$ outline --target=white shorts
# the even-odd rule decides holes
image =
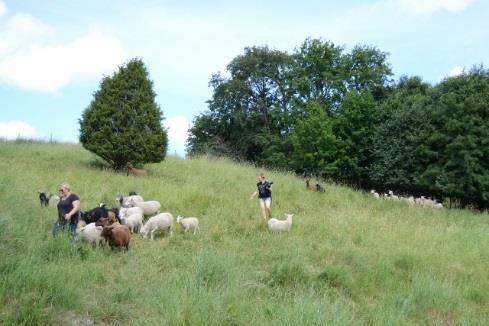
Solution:
[[[267,204],[267,203],[270,204],[271,202],[271,197],[266,197],[268,198],[259,198],[260,203]]]

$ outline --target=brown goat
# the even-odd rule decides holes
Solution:
[[[312,179],[308,178],[304,181],[306,182],[306,189],[310,191],[316,192],[317,191],[317,187],[315,186],[311,186],[310,184],[310,180]]]
[[[127,165],[127,175],[132,175],[137,177],[142,176],[147,176],[147,172],[143,169],[139,169],[134,167],[131,162],[128,162]]]
[[[310,182],[311,179],[309,178],[307,178],[305,182],[306,182],[306,189],[310,191],[317,192],[325,192],[325,189],[318,183],[314,184],[316,185],[311,185]]]
[[[130,229],[126,225],[112,224],[114,225],[105,226],[102,231],[101,236],[105,238],[105,239],[109,244],[112,249],[114,249],[114,247],[121,248],[125,247],[127,251],[129,248],[129,244],[131,237]]]

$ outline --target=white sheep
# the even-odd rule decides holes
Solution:
[[[143,202],[144,200],[142,196],[138,195],[133,195],[125,197],[121,194],[118,194],[115,200],[121,207],[129,207],[129,201],[131,200],[135,202]]]
[[[103,226],[97,226],[96,227],[95,222],[79,228],[77,228],[76,232],[77,238],[81,238],[80,239],[96,245],[98,246],[102,240],[103,241],[105,240],[104,239],[101,235],[103,228]]]
[[[152,216],[158,214],[161,207],[161,204],[157,201],[147,201],[143,202],[135,201],[134,199],[130,199],[128,203],[129,207],[139,207],[143,209],[143,212],[144,216]]]
[[[395,196],[392,190],[389,190],[388,192],[389,194],[388,199],[395,200],[399,200],[399,198],[396,194]]]
[[[131,207],[127,208],[121,208],[119,211],[119,218],[121,221],[126,218],[126,216],[132,215],[135,214],[140,214],[144,215],[144,212],[142,208],[138,207]]]
[[[413,196],[408,196],[410,197],[400,197],[401,200],[404,201],[410,205],[414,205],[415,204],[415,200]]]
[[[160,230],[161,231],[168,230],[171,237],[173,233],[172,228],[173,220],[173,216],[171,213],[165,212],[152,217],[140,228],[140,233],[146,240],[149,232],[151,235],[151,240],[155,239],[154,238],[154,233]]]
[[[137,233],[141,229],[143,222],[143,214],[140,212],[125,216],[125,219],[121,219],[122,224],[127,225],[130,229],[131,233]]]
[[[290,229],[292,225],[292,220],[293,214],[285,214],[287,218],[284,220],[280,220],[273,218],[268,221],[268,226],[270,231],[279,233],[284,232],[288,232]]]
[[[54,195],[53,194],[49,195],[48,203],[49,207],[57,207],[58,204],[60,200],[60,197],[58,195]]]
[[[193,231],[193,234],[196,234],[197,231],[201,232],[200,231],[198,218],[194,217],[189,217],[185,218],[181,216],[177,216],[177,223],[181,225],[185,232],[189,231]]]
[[[376,191],[372,189],[370,192],[371,194],[374,198],[380,198],[380,196]]]

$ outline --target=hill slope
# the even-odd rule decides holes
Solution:
[[[257,202],[248,200],[255,187],[258,169],[224,160],[206,159],[183,160],[170,157],[160,164],[147,165],[149,177],[135,178],[108,170],[91,154],[76,145],[23,142],[0,142],[0,278],[0,324],[61,324],[92,321],[102,324],[278,325],[375,324],[489,324],[489,226],[487,214],[479,215],[457,210],[432,210],[379,200],[344,187],[326,185],[326,194],[308,193],[302,180],[290,174],[265,170],[268,180],[273,181],[273,217],[283,218],[284,213],[294,213],[294,224],[289,234],[270,235],[261,216]],[[153,243],[134,235],[129,252],[123,253],[71,242],[65,234],[53,240],[49,231],[57,213],[54,208],[40,208],[37,191],[45,189],[54,192],[58,183],[67,181],[81,198],[83,209],[90,209],[102,200],[112,206],[117,192],[136,191],[148,200],[160,200],[163,209],[176,215],[197,216],[201,219],[201,233],[195,236],[175,232],[174,237],[160,236]]]

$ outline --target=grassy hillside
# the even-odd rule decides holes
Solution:
[[[453,210],[433,210],[374,199],[362,193],[344,187],[326,185],[326,194],[308,193],[302,180],[288,173],[265,171],[269,180],[274,181],[273,215],[282,219],[285,212],[295,213],[294,224],[289,234],[275,235],[268,232],[256,201],[249,201],[260,169],[223,160],[209,159],[182,160],[170,157],[160,164],[147,165],[149,177],[135,178],[108,170],[91,154],[76,145],[0,141],[0,325],[81,324],[90,320],[98,324],[131,325],[332,325],[489,324],[489,215]],[[176,215],[197,216],[201,219],[201,233],[195,236],[176,232],[173,237],[161,236],[153,242],[134,236],[128,253],[71,242],[66,234],[53,239],[49,231],[56,218],[55,208],[40,208],[37,191],[46,189],[54,193],[59,182],[68,181],[81,199],[83,209],[93,208],[100,200],[112,205],[118,192],[136,191],[148,200],[160,200],[163,209]]]

